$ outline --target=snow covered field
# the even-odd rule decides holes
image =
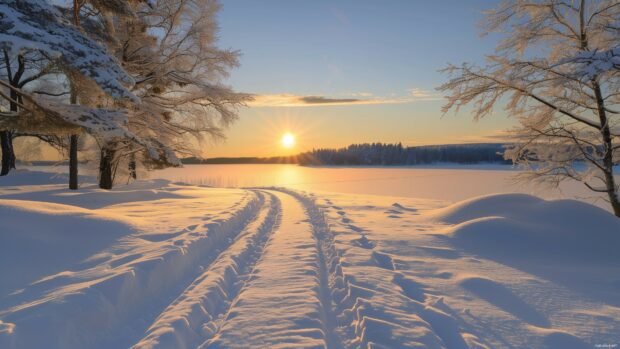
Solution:
[[[462,198],[419,195],[425,199],[412,197],[407,186],[382,195],[372,195],[346,190],[329,190],[339,178],[315,178],[311,181],[325,186],[311,191],[285,181],[292,189],[268,187],[246,189],[205,187],[161,179],[142,181],[106,192],[86,184],[78,191],[66,191],[66,179],[41,172],[21,172],[0,180],[0,348],[433,348],[581,348],[618,347],[620,343],[620,220],[603,209],[575,200],[546,201],[526,194],[489,195],[463,200],[472,190],[471,180],[461,176]],[[453,184],[425,189],[430,193],[447,191]],[[382,184],[368,185],[368,178],[356,178],[372,191]],[[392,186],[400,181],[393,175]]]

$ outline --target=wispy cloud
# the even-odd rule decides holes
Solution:
[[[372,97],[373,95],[373,93],[367,92],[352,92],[354,93],[350,93],[349,95],[357,97]]]
[[[321,96],[301,96],[297,98],[303,103],[306,104],[342,104],[357,103],[363,100],[360,99],[352,98],[329,98]]]
[[[284,93],[278,94],[270,94],[254,95],[254,100],[248,103],[249,106],[258,107],[292,107],[315,106],[355,105],[399,104],[420,102],[421,101],[435,101],[443,98],[439,95],[420,88],[411,88],[406,91],[406,94],[391,94],[392,97],[383,97],[377,96],[370,92],[352,92],[341,95],[337,97],[331,97],[320,95],[300,95]]]
[[[254,100],[248,103],[248,105],[256,107],[292,107],[315,106],[353,105],[389,104],[407,103],[411,101],[404,99],[361,98],[333,98],[317,95],[313,95],[303,96],[291,94],[270,94],[268,95],[254,95]]]
[[[441,95],[432,92],[424,89],[418,88],[412,88],[408,90],[409,94],[410,97],[416,100],[438,100],[442,98]]]

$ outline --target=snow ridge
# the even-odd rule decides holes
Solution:
[[[203,260],[211,258],[215,251],[224,250],[247,224],[252,221],[263,205],[263,197],[255,194],[245,205],[231,215],[230,219],[213,221],[205,226],[206,232],[187,231],[183,236],[190,242],[183,246],[179,246],[175,243],[176,237],[157,243],[158,249],[147,258],[127,257],[128,262],[110,267],[109,275],[59,288],[39,299],[8,309],[3,319],[6,325],[13,324],[11,333],[0,331],[0,348],[45,347],[65,348],[106,347],[104,342],[116,340],[119,334],[125,330],[125,324],[137,313],[148,314],[150,305],[161,302],[174,293],[176,288],[186,280],[193,280],[196,267]],[[165,243],[170,243],[174,248],[164,249],[160,247]],[[50,343],[48,339],[54,339],[58,342]],[[45,314],[42,316],[30,316],[33,314]],[[90,270],[85,270],[87,278]],[[133,335],[124,333],[128,338]],[[114,343],[107,347],[115,347]]]
[[[221,326],[222,319],[230,309],[241,289],[245,279],[253,268],[270,236],[279,221],[280,201],[272,194],[256,191],[257,195],[261,198],[265,197],[267,205],[263,205],[261,211],[251,223],[247,225],[232,244],[218,256],[212,266],[201,275],[158,317],[153,325],[149,328],[145,337],[132,347],[136,349],[153,348],[194,348],[213,337]]]

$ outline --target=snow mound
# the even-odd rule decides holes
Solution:
[[[514,213],[516,209],[520,211],[523,209],[542,202],[542,199],[530,195],[522,194],[498,194],[476,197],[458,202],[447,207],[430,212],[427,216],[446,223],[457,224],[478,218],[492,216],[503,216],[511,212]]]
[[[571,200],[561,200],[547,201],[533,196],[522,194],[500,194],[480,197],[464,201],[433,212],[429,216],[436,220],[454,224],[449,230],[449,236],[453,243],[477,252],[500,255],[505,258],[512,256],[520,259],[524,256],[541,258],[568,259],[581,262],[612,261],[620,262],[620,257],[617,253],[617,246],[620,246],[620,219],[602,209],[582,202]]]
[[[0,273],[3,277],[0,286],[0,294],[4,295],[25,286],[29,283],[49,274],[73,268],[103,246],[111,245],[118,237],[133,233],[133,228],[125,222],[99,212],[78,207],[60,204],[21,200],[5,200],[0,200],[0,215],[3,219],[0,225]]]

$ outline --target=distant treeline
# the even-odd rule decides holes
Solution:
[[[404,147],[400,144],[371,143],[373,144],[358,144],[338,149],[317,149],[301,155],[298,162],[303,165],[411,165],[441,163],[460,163],[464,164],[483,163],[512,163],[503,158],[504,145],[494,143],[447,145]]]
[[[459,163],[463,164],[488,163],[510,164],[510,161],[503,159],[504,144],[493,143],[404,147],[400,144],[369,143],[371,144],[357,144],[338,149],[316,149],[299,155],[278,157],[248,157],[228,158],[224,157],[204,159],[186,158],[181,161],[185,164],[290,164],[313,165],[362,165],[379,166],[412,165],[442,163]]]

